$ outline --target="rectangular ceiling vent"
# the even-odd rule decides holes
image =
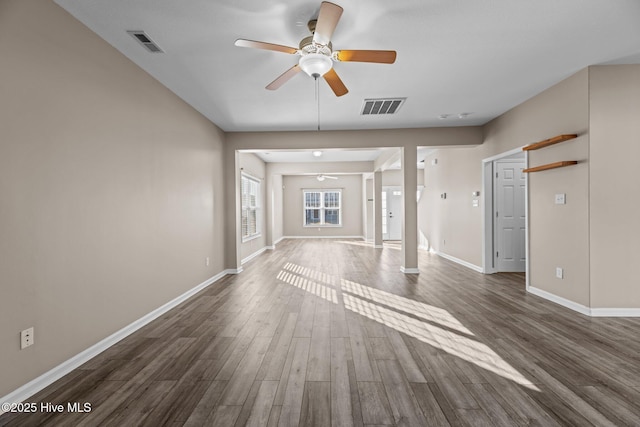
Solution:
[[[133,37],[146,48],[149,52],[156,53],[163,53],[163,50],[144,33],[144,31],[126,31]]]
[[[386,98],[384,99],[365,99],[361,113],[361,115],[382,115],[395,114],[407,98]]]

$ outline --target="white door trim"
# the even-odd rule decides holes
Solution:
[[[522,152],[522,146],[484,159],[482,161],[482,180],[483,220],[482,242],[483,246],[482,257],[482,269],[484,274],[491,274],[498,271],[493,264],[494,242],[493,243],[494,234],[493,230],[494,226],[493,215],[494,209],[493,194],[494,190],[493,185],[493,162]],[[525,178],[526,192],[525,198],[526,226],[525,243],[526,265],[526,287],[528,291],[530,285],[529,276],[529,193],[528,174]],[[525,151],[525,167],[528,167],[528,152]]]

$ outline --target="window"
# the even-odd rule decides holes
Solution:
[[[303,190],[304,226],[341,226],[341,190]]]
[[[243,173],[241,179],[241,202],[242,208],[241,219],[242,237],[243,241],[249,240],[260,235],[260,181]]]

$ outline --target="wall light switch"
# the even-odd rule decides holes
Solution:
[[[560,194],[556,194],[555,197],[555,204],[566,204],[566,194],[562,193]]]
[[[563,268],[557,267],[556,270],[556,278],[561,279],[563,279]]]

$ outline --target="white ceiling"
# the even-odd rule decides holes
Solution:
[[[321,150],[321,155],[317,157],[313,155],[313,150],[298,150],[294,151],[274,150],[242,150],[246,152],[254,153],[266,163],[321,163],[354,162],[370,162],[374,161],[383,154],[388,160],[385,165],[381,165],[383,170],[392,170],[401,168],[400,152],[399,148],[381,148],[377,149],[365,149],[353,150],[341,149]],[[435,150],[427,147],[417,147],[418,169],[424,169],[424,158]]]
[[[367,129],[475,125],[484,123],[588,65],[609,62],[640,62],[640,0],[408,0],[393,2],[386,0],[335,0],[345,9],[333,36],[334,49],[395,49],[398,53],[396,64],[336,63],[334,68],[351,92],[337,99],[324,81],[320,83],[320,129]],[[297,57],[281,53],[234,47],[237,37],[295,46],[307,35],[306,22],[317,14],[320,0],[192,0],[187,2],[171,0],[55,0],[60,5],[225,131],[316,130],[318,117],[314,80],[301,72],[276,92],[263,89],[276,77],[296,63]],[[406,97],[407,101],[394,116],[359,116],[363,99],[380,97]],[[144,30],[166,53],[150,54],[128,34],[126,30]],[[438,120],[440,114],[451,114],[450,119]],[[457,118],[458,113],[472,113],[466,118]]]
[[[279,150],[263,151],[257,151],[254,153],[264,161],[270,163],[302,163],[307,162],[311,163],[336,162],[359,162],[374,161],[382,153],[383,149],[357,150],[335,150],[321,150],[322,154],[318,157],[314,156],[312,150],[286,151]]]

